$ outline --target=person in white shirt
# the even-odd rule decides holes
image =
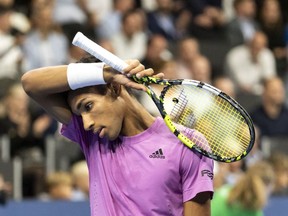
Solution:
[[[120,32],[112,36],[111,41],[114,51],[116,55],[123,59],[135,59],[135,58],[140,60],[144,59],[146,53],[147,45],[147,40],[148,40],[146,32],[144,30],[144,19],[142,11],[137,9],[128,12],[123,15],[122,20],[122,24]]]
[[[227,53],[226,59],[226,63],[225,72],[232,78],[236,85],[238,92],[250,93],[252,94],[259,95],[263,92],[263,87],[262,85],[263,81],[276,75],[276,70],[275,59],[273,55],[272,51],[267,48],[267,37],[263,32],[257,31],[251,41],[243,45],[240,45],[233,48]]]
[[[21,49],[17,42],[17,38],[10,33],[10,32],[12,28],[10,20],[12,14],[12,10],[9,6],[1,5],[0,6],[0,42],[1,40],[0,47],[0,78],[6,78],[15,79],[19,78],[21,61],[23,56]]]

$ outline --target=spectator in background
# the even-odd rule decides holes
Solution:
[[[87,7],[89,8],[89,12],[94,14],[94,30],[96,37],[97,35],[97,31],[95,31],[95,27],[97,30],[97,28],[102,21],[106,18],[107,18],[107,14],[108,14],[111,12],[113,5],[114,0],[107,0],[103,1],[95,0],[86,0],[87,1],[86,6]],[[85,2],[85,0],[81,0],[83,2]]]
[[[233,215],[242,216],[256,216],[263,215],[263,210],[272,191],[274,180],[274,176],[273,167],[268,163],[264,161],[259,161],[250,167],[244,175],[239,179],[235,185],[225,185],[220,188],[216,190],[211,204],[211,211],[213,216]]]
[[[234,0],[234,4],[235,16],[231,21],[227,23],[226,30],[226,34],[228,42],[229,43],[231,48],[248,42],[253,38],[254,34],[258,29],[259,31],[259,25],[256,20],[255,18],[256,14],[256,9],[254,0]]]
[[[280,77],[274,77],[269,79],[264,82],[264,89],[262,97],[262,104],[250,113],[253,121],[259,128],[262,136],[267,136],[271,137],[280,136],[288,136],[288,109],[285,104],[285,89],[284,84]]]
[[[64,34],[57,30],[56,26],[52,19],[53,8],[51,4],[42,4],[34,6],[31,17],[32,27],[31,31],[27,35],[25,40],[23,44],[23,49],[25,57],[23,66],[25,71],[36,68],[40,67],[67,63],[68,59],[68,42],[67,38]]]
[[[71,201],[73,196],[73,187],[72,180],[71,176],[69,172],[60,171],[56,171],[47,175],[45,182],[46,183],[47,193],[40,196],[40,199],[44,201],[59,200],[64,200]]]
[[[141,10],[135,9],[137,10],[132,10],[127,12],[123,15],[121,25],[121,29],[118,33],[114,34],[111,38],[111,43],[115,53],[120,58],[125,60],[130,59],[136,59],[143,60],[146,52],[147,36],[145,32],[145,19],[144,14]]]
[[[212,80],[212,71],[211,64],[208,58],[202,55],[201,56],[197,56],[194,61],[190,63],[190,70],[191,76],[189,77],[184,77],[182,78],[192,79],[204,82],[210,84],[211,84]]]
[[[287,11],[288,5],[288,1],[284,0],[274,0],[278,2],[280,6],[281,14],[283,22],[283,23],[287,23],[288,21],[288,9]],[[263,5],[265,1],[261,0],[255,0],[255,2],[257,6],[257,8],[262,8]],[[261,12],[261,10],[258,10],[257,13],[257,17],[259,17]]]
[[[1,85],[0,92],[0,119],[4,118],[6,114],[5,100],[6,92],[9,87],[14,84],[15,80],[10,78],[0,78],[0,87]],[[1,132],[1,128],[0,130]]]
[[[109,39],[114,35],[121,31],[122,21],[122,16],[127,12],[135,8],[135,0],[113,0],[113,9],[109,12],[106,15],[100,22],[96,29],[97,35],[98,36],[100,40],[107,39]]]
[[[214,188],[217,189],[223,186],[223,185],[227,185],[234,186],[237,182],[244,174],[245,173],[243,167],[244,163],[243,160],[242,160],[231,163],[221,163],[217,162],[215,165],[214,176]]]
[[[283,18],[278,0],[265,0],[262,2],[262,6],[259,11],[260,15],[259,20],[261,30],[267,35],[268,41],[268,48],[270,48],[275,56],[278,75],[283,78],[285,76],[287,68],[287,57],[285,39],[285,26],[283,22]]]
[[[267,39],[266,35],[262,32],[257,31],[254,35],[252,39],[244,45],[240,45],[233,48],[227,53],[226,60],[226,64],[225,73],[232,78],[236,85],[237,91],[241,93],[242,92],[248,94],[258,95],[262,94],[263,90],[262,81],[277,75],[276,70],[275,59],[272,51],[267,48]]]
[[[60,26],[64,33],[68,38],[73,38],[77,31],[82,31],[86,32],[87,36],[94,38],[96,37],[94,30],[94,28],[97,24],[97,18],[96,11],[94,11],[89,8],[88,1],[84,0],[56,0],[50,1],[44,0],[46,4],[54,4],[53,11],[52,21],[56,24]]]
[[[288,194],[288,157],[285,153],[278,151],[274,151],[276,152],[272,152],[272,153],[268,159],[271,163],[274,171],[275,173],[275,183],[272,192],[272,196],[287,196]]]
[[[12,157],[21,155],[21,151],[27,150],[32,147],[38,147],[43,153],[44,149],[44,137],[49,130],[54,131],[52,121],[50,117],[43,113],[43,111],[38,111],[32,112],[30,105],[30,101],[28,97],[24,91],[21,85],[17,82],[9,87],[4,98],[5,111],[6,111],[5,115],[0,120],[1,129],[1,134],[8,134],[11,142],[11,151]],[[43,115],[39,114],[42,112]]]
[[[89,173],[87,164],[85,160],[81,160],[73,164],[71,168],[71,173],[73,185],[74,188],[73,191],[72,199],[75,201],[88,200],[89,196]]]
[[[219,89],[231,97],[235,99],[236,99],[236,90],[235,85],[231,78],[227,77],[229,76],[222,75],[224,76],[218,76],[214,78],[213,77],[212,84],[213,86]]]
[[[16,36],[20,36],[26,34],[30,29],[30,22],[28,18],[25,13],[20,10],[19,9],[15,4],[15,0],[0,0],[0,5],[8,7],[12,8],[11,9],[10,21],[11,25],[11,31],[12,35]]]
[[[18,38],[11,33],[12,28],[10,20],[12,12],[12,10],[11,6],[8,6],[0,4],[0,42],[1,40],[0,47],[0,78],[11,78],[16,80],[17,79],[21,76],[21,70],[22,52],[19,43],[22,40],[17,40]]]
[[[169,42],[169,43],[173,44],[179,37],[180,36],[176,28],[176,17],[174,13],[174,1],[172,0],[157,0],[157,8],[154,10],[147,13],[147,20],[148,28],[150,35],[153,34],[159,34],[164,36]]]
[[[169,49],[168,47],[168,43],[167,39],[164,36],[156,34],[155,35],[151,35],[147,43],[147,48],[145,56],[142,62],[143,65],[148,68],[153,68],[153,69],[156,73],[159,72],[162,67],[166,62],[172,58],[172,54]]]
[[[38,193],[38,189],[41,187],[42,179],[37,178],[44,173],[43,167],[45,151],[45,140],[48,135],[54,134],[57,128],[57,123],[50,117],[46,114],[36,105],[32,106],[28,97],[19,82],[14,83],[8,88],[3,100],[5,111],[4,115],[0,119],[0,135],[6,134],[10,140],[10,149],[12,158],[16,156],[20,157],[23,162],[23,198],[33,197]]]
[[[187,0],[187,6],[190,10],[192,14],[192,18],[190,23],[188,33],[199,39],[208,39],[213,40],[221,38],[224,38],[224,29],[226,22],[223,9],[222,8],[222,0]]]
[[[193,37],[185,37],[178,41],[177,44],[176,53],[175,57],[177,65],[177,70],[180,78],[181,77],[190,77],[191,75],[189,68],[189,64],[190,65],[194,62],[197,57],[201,55],[199,45],[199,43],[197,39]]]

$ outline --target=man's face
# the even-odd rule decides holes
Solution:
[[[0,27],[1,31],[5,33],[9,32],[11,27],[10,20],[11,12],[9,11],[5,12],[4,11],[1,15],[0,13]]]
[[[256,9],[254,1],[250,0],[245,0],[247,1],[244,1],[238,5],[237,11],[239,11],[241,15],[246,17],[249,18],[253,18],[255,15],[255,9]]]
[[[110,140],[114,140],[118,137],[121,132],[124,115],[125,112],[124,107],[125,102],[121,98],[111,94],[110,90],[105,94],[100,94],[96,89],[92,87],[88,88],[81,89],[73,91],[69,94],[68,101],[73,113],[82,117],[84,128],[86,131],[91,130],[93,133],[98,134],[101,138],[106,137]]]
[[[282,106],[282,105],[285,101],[285,89],[282,82],[278,79],[273,79],[275,80],[270,81],[267,85],[264,91],[263,97],[264,95],[264,100],[270,103],[277,105]]]

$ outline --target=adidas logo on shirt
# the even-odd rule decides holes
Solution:
[[[149,158],[154,158],[165,159],[165,155],[164,157],[163,152],[161,148],[160,149],[156,151],[149,156]]]

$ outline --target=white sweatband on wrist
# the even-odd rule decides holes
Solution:
[[[70,88],[73,90],[84,87],[96,85],[106,84],[106,83],[103,76],[103,71],[104,63],[100,62],[101,63],[70,63],[67,68],[67,80]]]

